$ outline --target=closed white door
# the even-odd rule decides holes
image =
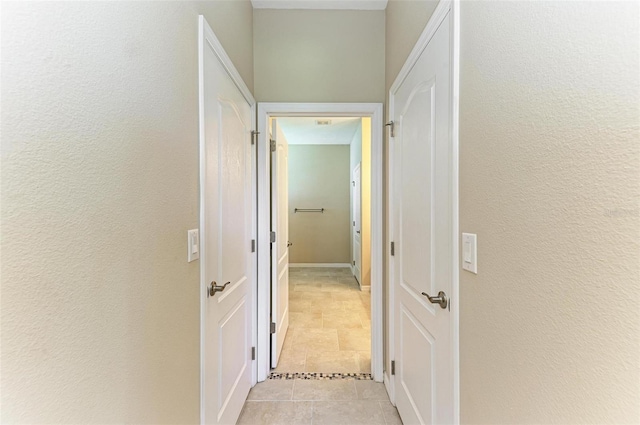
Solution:
[[[251,244],[252,217],[251,106],[236,86],[213,49],[217,41],[206,21],[200,17],[200,111],[201,221],[201,241],[202,347],[202,421],[208,424],[234,424],[238,418],[251,386],[251,314],[253,278]]]
[[[361,215],[361,163],[358,163],[354,169],[352,182],[353,188],[352,192],[353,200],[352,199],[353,209],[352,225],[353,243],[353,257],[354,275],[358,282],[361,283],[362,251]]]
[[[272,275],[271,280],[272,323],[271,346],[271,367],[276,368],[281,353],[288,328],[289,320],[289,274],[288,197],[288,143],[276,119],[273,119],[271,134],[272,139],[271,166],[271,231],[275,233],[275,240],[271,244]]]
[[[395,254],[393,258],[395,305],[394,311],[395,335],[395,402],[405,424],[445,424],[453,422],[453,374],[452,323],[450,304],[436,304],[438,294],[448,298],[451,294],[453,270],[452,233],[452,162],[450,48],[450,11],[438,28],[417,62],[393,96],[395,105],[392,119],[395,124],[393,179]]]

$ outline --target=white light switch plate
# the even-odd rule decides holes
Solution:
[[[199,229],[188,230],[188,263],[193,261],[199,259]]]
[[[462,233],[462,268],[473,273],[477,274],[477,234]]]

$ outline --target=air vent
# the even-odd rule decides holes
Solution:
[[[315,121],[316,125],[320,126],[324,126],[331,125],[331,120],[325,119],[327,120],[317,120]]]

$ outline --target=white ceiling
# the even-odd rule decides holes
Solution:
[[[384,10],[387,5],[387,0],[251,0],[254,8],[259,9],[325,9],[348,10]]]
[[[338,118],[332,117],[284,117],[277,119],[289,144],[296,145],[349,145],[361,124],[361,118],[345,117]],[[331,125],[316,125],[316,120],[331,120]]]

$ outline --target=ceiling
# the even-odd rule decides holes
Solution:
[[[387,0],[251,0],[254,9],[323,9],[346,10],[384,10],[387,5]]]
[[[289,144],[294,145],[350,145],[354,135],[361,125],[361,118],[357,117],[340,118],[330,117],[285,117],[277,119]],[[315,120],[331,120],[331,125],[317,125]]]

